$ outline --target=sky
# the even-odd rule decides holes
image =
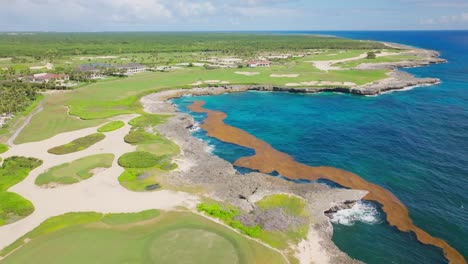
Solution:
[[[77,31],[82,32],[87,31],[235,31],[276,30],[419,30],[468,29],[468,0],[361,0],[357,1],[347,0],[225,0],[59,0],[0,0],[0,31]]]

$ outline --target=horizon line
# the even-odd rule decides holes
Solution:
[[[49,31],[35,30],[29,31],[25,30],[13,31],[0,31],[0,34],[9,33],[244,33],[251,33],[274,32],[299,32],[297,33],[305,32],[303,33],[312,32],[424,32],[458,31],[468,31],[468,29],[379,29],[357,30],[351,30],[188,30],[159,30],[155,31],[147,30],[121,31],[116,30],[98,31]]]

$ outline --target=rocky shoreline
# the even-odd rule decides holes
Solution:
[[[174,186],[197,186],[210,198],[232,204],[247,212],[255,214],[256,210],[255,202],[267,195],[285,193],[301,197],[308,203],[308,210],[314,220],[310,225],[310,232],[306,239],[294,247],[301,263],[306,263],[313,260],[303,256],[310,256],[312,251],[324,253],[319,263],[360,263],[338,249],[332,241],[333,227],[329,218],[338,211],[352,207],[355,203],[366,195],[365,191],[345,189],[333,189],[318,183],[299,184],[276,177],[255,172],[243,175],[236,171],[232,164],[208,152],[208,144],[192,136],[191,129],[197,126],[190,115],[178,112],[175,106],[167,100],[185,95],[193,95],[198,96],[251,91],[267,91],[301,93],[338,92],[359,95],[376,95],[389,91],[403,89],[416,86],[424,86],[437,84],[441,80],[434,78],[417,78],[410,74],[395,69],[401,67],[414,67],[445,62],[437,52],[411,48],[408,52],[418,55],[419,60],[394,63],[380,63],[374,64],[372,69],[392,69],[387,78],[361,86],[349,87],[292,87],[272,85],[227,85],[186,89],[168,90],[148,95],[142,98],[141,102],[146,112],[158,114],[171,114],[172,116],[168,121],[157,128],[162,134],[177,143],[182,151],[178,161],[180,169],[164,178],[168,184]],[[255,221],[264,215],[254,215],[256,219],[246,218],[246,221]],[[361,69],[370,69],[368,64],[360,64]],[[277,217],[269,214],[268,218]],[[277,226],[274,221],[270,225]],[[280,218],[285,216],[279,213]],[[391,44],[393,48],[397,44]]]
[[[192,117],[188,114],[177,112],[176,107],[166,100],[188,94],[200,95],[205,94],[216,94],[224,92],[224,88],[197,88],[189,90],[172,90],[160,92],[143,97],[141,101],[146,112],[158,114],[169,114],[173,115],[166,123],[158,126],[157,130],[180,146],[181,154],[177,161],[180,169],[171,173],[165,177],[166,184],[182,187],[189,186],[203,190],[204,194],[213,199],[230,203],[240,208],[245,212],[254,212],[256,208],[255,202],[267,195],[282,193],[294,195],[301,197],[307,202],[309,212],[315,223],[310,224],[311,232],[317,235],[306,238],[315,242],[320,241],[320,250],[331,263],[361,263],[352,259],[336,247],[332,241],[333,228],[331,222],[324,212],[341,205],[347,201],[354,201],[359,200],[366,195],[366,191],[341,189],[333,189],[321,184],[312,183],[306,184],[299,184],[276,177],[255,172],[243,175],[236,171],[232,164],[208,152],[208,144],[192,136],[191,128],[196,126]],[[283,217],[279,213],[278,218]]]

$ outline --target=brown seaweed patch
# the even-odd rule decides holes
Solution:
[[[418,240],[422,243],[435,246],[442,249],[446,258],[453,264],[466,264],[466,261],[460,253],[443,240],[432,236],[418,227],[414,225],[404,204],[393,194],[387,190],[379,186],[366,181],[357,175],[337,168],[321,166],[322,167],[314,167],[303,164],[296,161],[289,155],[275,149],[267,143],[242,130],[232,126],[226,125],[223,120],[228,116],[224,113],[203,108],[204,101],[195,101],[189,108],[192,112],[206,113],[207,117],[201,127],[206,131],[209,136],[216,138],[224,142],[235,144],[255,150],[254,156],[240,158],[234,163],[235,165],[259,171],[263,173],[271,173],[275,171],[288,178],[293,179],[306,179],[310,180],[327,179],[349,188],[354,189],[365,190],[369,192],[364,198],[365,200],[374,201],[382,205],[382,210],[386,213],[388,223],[403,232],[414,232]]]

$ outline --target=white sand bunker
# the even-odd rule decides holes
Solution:
[[[292,83],[288,83],[285,85],[290,87],[297,86],[348,86],[346,87],[356,86],[356,84],[352,82],[341,82],[323,81],[309,81],[311,82]]]
[[[270,77],[279,78],[294,78],[299,77],[299,74],[271,74]]]
[[[237,74],[248,76],[252,76],[260,74],[259,72],[241,72],[238,71],[234,73]]]
[[[195,83],[190,84],[193,86],[196,86],[204,84],[227,84],[231,83],[227,81],[215,80],[208,80],[204,81],[199,81]]]

